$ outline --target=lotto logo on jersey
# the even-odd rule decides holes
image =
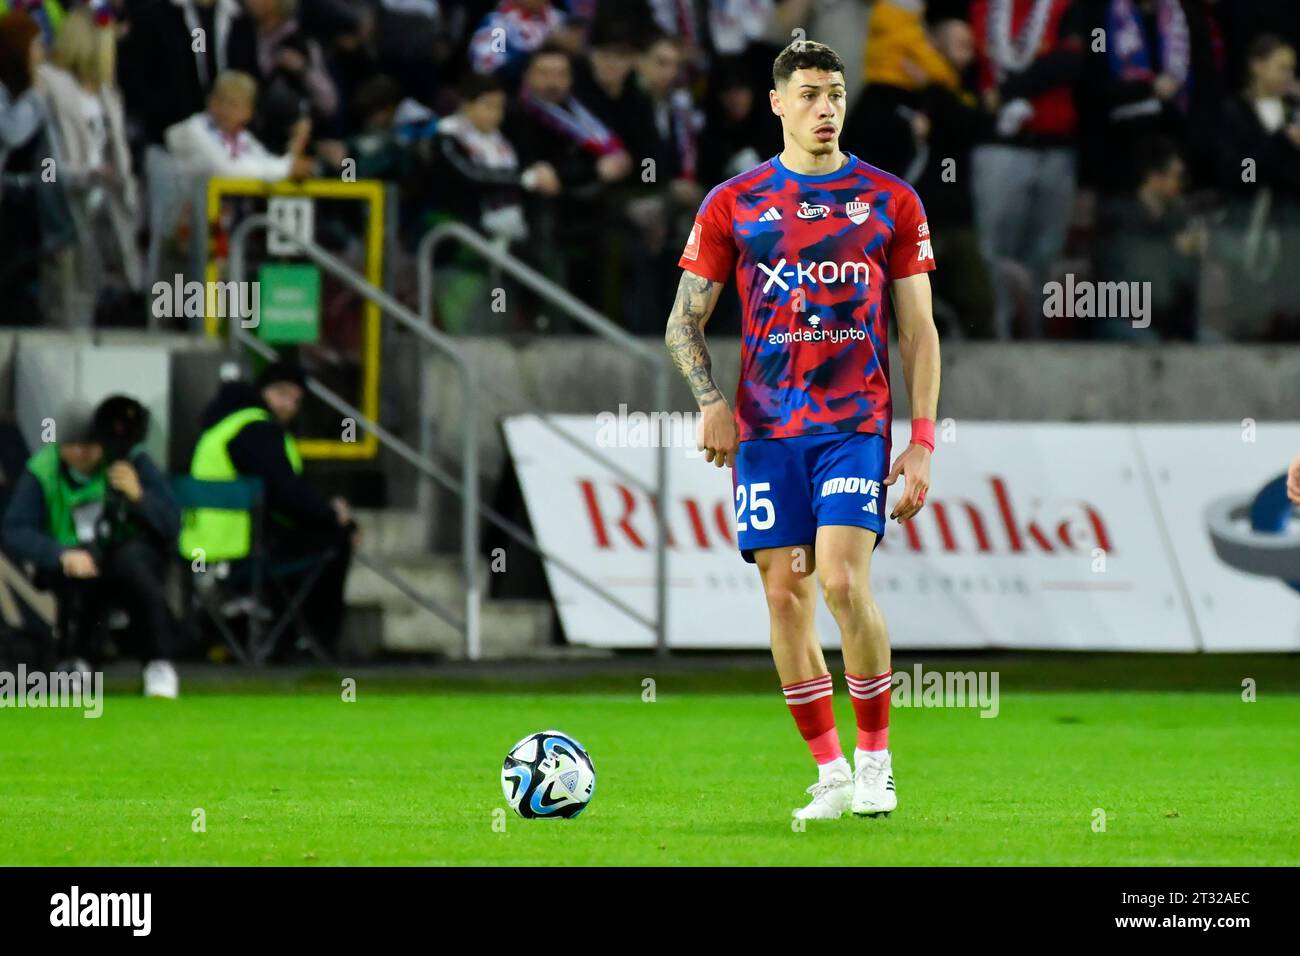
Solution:
[[[698,259],[700,245],[701,229],[700,221],[696,221],[693,225],[687,243],[683,252],[683,258],[694,261]]]
[[[857,477],[836,477],[827,480],[822,484],[821,497],[826,497],[837,494],[861,494],[869,496],[871,500],[863,506],[863,510],[873,514],[877,513],[877,499],[881,490],[881,486],[878,480]]]
[[[830,211],[829,206],[821,204],[810,204],[806,202],[800,202],[800,207],[796,214],[798,218],[806,220],[813,220],[822,218],[828,215]]]
[[[791,265],[783,258],[773,267],[761,262],[756,265],[767,277],[762,290],[766,294],[774,285],[785,291],[790,291],[791,284],[800,285],[806,283],[868,283],[870,275],[869,263],[863,261],[841,262],[799,262]]]

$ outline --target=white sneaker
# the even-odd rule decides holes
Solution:
[[[838,819],[850,806],[853,795],[853,782],[846,770],[836,769],[808,788],[806,792],[812,795],[812,799],[807,806],[792,811],[792,816],[798,819]]]
[[[143,673],[144,697],[177,699],[179,691],[179,678],[171,662],[157,659],[146,664]]]
[[[897,807],[897,801],[892,770],[892,754],[886,750],[881,758],[864,753],[856,755],[857,763],[854,781],[852,804],[852,812],[857,815],[873,816],[890,813]]]

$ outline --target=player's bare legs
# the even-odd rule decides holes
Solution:
[[[889,670],[891,661],[887,627],[882,613],[875,601],[870,585],[870,564],[876,537],[875,532],[865,528],[838,525],[818,527],[815,550],[815,565],[826,602],[839,627],[846,671],[855,675],[877,675]]]
[[[772,655],[783,686],[796,684],[829,674],[815,631],[815,615],[817,598],[812,545],[805,546],[766,549],[755,552],[755,560],[759,570],[769,611]]]
[[[858,731],[855,759],[854,813],[871,815],[891,812],[896,806],[891,760],[887,747],[890,693],[892,673],[888,633],[883,614],[874,599],[870,584],[870,566],[877,533],[865,528],[841,525],[819,526],[816,537],[815,563],[825,599],[839,627],[844,656],[846,680],[854,708]]]
[[[850,808],[853,790],[850,767],[841,750],[832,707],[833,684],[815,631],[817,593],[812,545],[756,550],[754,556],[760,573],[769,610],[772,653],[788,707],[819,768],[819,781],[807,789],[813,798],[808,805],[793,812],[800,819],[836,819]]]

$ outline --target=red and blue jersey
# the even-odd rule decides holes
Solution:
[[[721,283],[734,271],[743,308],[743,357],[735,408],[740,441],[842,432],[871,432],[889,439],[892,416],[887,348],[890,305],[889,282],[935,268],[926,215],[914,190],[904,181],[849,155],[847,164],[831,174],[807,175],[787,170],[776,157],[716,187],[703,201],[679,265],[690,272]]]

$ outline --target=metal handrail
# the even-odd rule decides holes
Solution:
[[[434,256],[440,243],[456,239],[546,301],[556,306],[593,332],[631,352],[650,366],[654,379],[654,401],[657,408],[667,409],[670,399],[672,370],[661,350],[652,349],[572,295],[568,291],[467,226],[457,222],[444,222],[432,228],[421,240],[417,254],[419,314],[429,328],[433,323],[434,287]],[[655,494],[651,497],[658,530],[655,559],[656,589],[656,612],[653,624],[658,654],[668,654],[668,573],[667,560],[668,444],[661,419],[656,462]],[[515,539],[641,623],[651,626],[650,621],[603,588],[573,570],[526,535],[515,534]],[[534,417],[571,444],[619,473],[624,470],[602,454],[581,446],[541,414]],[[422,427],[423,453],[432,454],[432,432]],[[428,396],[422,393],[422,410]],[[426,376],[421,375],[422,390]]]
[[[467,658],[477,661],[481,653],[481,594],[478,579],[478,454],[477,409],[473,399],[475,388],[473,367],[450,337],[423,323],[407,308],[382,289],[372,285],[343,262],[315,243],[301,238],[272,221],[266,214],[256,214],[240,222],[231,233],[229,244],[229,272],[231,281],[242,282],[245,270],[244,246],[253,231],[261,229],[293,242],[303,254],[355,292],[379,305],[383,312],[414,333],[425,344],[445,354],[459,371],[464,399],[464,434],[461,485],[434,461],[431,454],[420,453],[314,379],[308,378],[308,389],[332,407],[350,417],[425,475],[459,492],[462,497],[462,550],[465,599],[463,620],[456,623],[465,636]],[[229,335],[268,358],[277,358],[277,351],[247,331],[242,321],[228,321]],[[389,569],[389,579],[401,577]],[[404,581],[406,593],[415,590]],[[420,363],[423,389],[424,364]],[[450,615],[439,613],[446,620]]]

